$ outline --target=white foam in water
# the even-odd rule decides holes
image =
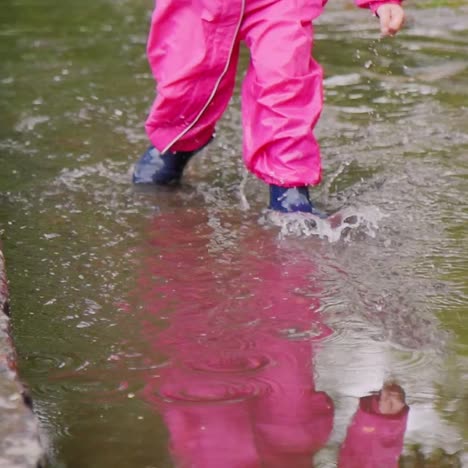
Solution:
[[[372,237],[375,237],[378,227],[378,222],[386,216],[379,208],[371,206],[366,207],[347,207],[324,219],[312,214],[302,213],[282,213],[269,210],[265,212],[259,220],[260,225],[280,227],[280,237],[286,237],[290,236],[299,237],[304,237],[317,236],[322,239],[327,239],[331,244],[340,240],[349,240],[353,231]]]
[[[107,161],[104,163],[101,162],[96,164],[74,169],[63,169],[60,173],[55,182],[59,184],[64,184],[68,189],[76,191],[82,191],[84,187],[84,183],[92,176],[97,176],[108,180],[115,184],[115,183],[124,185],[129,183],[129,175],[122,171],[123,163],[111,162]]]
[[[324,85],[330,87],[344,86],[348,86],[358,84],[361,82],[361,75],[357,73],[351,73],[349,74],[339,75],[335,75],[325,79],[324,81]]]
[[[39,115],[41,116],[27,116],[23,118],[19,121],[15,127],[16,131],[20,132],[33,131],[36,126],[36,125],[47,122],[51,119],[47,116],[43,116]]]

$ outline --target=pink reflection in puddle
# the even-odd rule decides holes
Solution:
[[[157,375],[147,374],[143,397],[161,413],[169,430],[173,457],[177,466],[208,468],[291,467],[295,468],[310,467],[313,455],[327,443],[333,427],[334,404],[327,394],[314,388],[313,355],[320,341],[331,334],[332,330],[324,324],[318,311],[320,286],[313,281],[315,268],[311,260],[303,254],[280,247],[268,232],[258,230],[231,248],[228,256],[212,253],[211,229],[199,213],[189,212],[182,217],[159,217],[154,220],[149,252],[145,256],[144,270],[139,282],[139,291],[144,303],[145,314],[153,316],[145,322],[143,336],[150,342],[154,352],[168,357],[168,365],[158,369]],[[362,430],[350,430],[341,455],[340,466],[353,467],[355,453],[344,448],[370,442],[370,437],[361,437]],[[162,330],[153,321],[163,317],[168,326]],[[361,427],[360,408],[351,428]],[[406,420],[405,416],[399,420],[402,441]],[[400,443],[393,451],[397,458],[401,450]],[[373,422],[375,430],[381,420],[377,416]]]

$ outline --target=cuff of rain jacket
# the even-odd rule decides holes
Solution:
[[[378,0],[376,1],[370,1],[367,6],[376,16],[378,16],[377,11],[378,8],[383,5],[388,4],[395,4],[400,5],[402,4],[402,0]]]

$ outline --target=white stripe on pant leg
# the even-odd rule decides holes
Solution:
[[[191,124],[178,135],[166,146],[162,152],[163,153],[167,152],[176,142],[192,129],[195,125],[200,119],[214,98],[219,88],[221,82],[224,77],[228,71],[232,57],[236,42],[240,29],[245,9],[245,0],[241,0],[241,10],[238,23],[236,27],[233,39],[226,64],[224,69],[217,81],[213,90],[204,106]]]

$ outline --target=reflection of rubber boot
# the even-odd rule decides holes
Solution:
[[[197,150],[191,151],[179,151],[177,152],[167,151],[161,154],[156,148],[152,146],[148,148],[135,165],[132,178],[134,184],[145,184],[168,185],[179,183],[183,173],[184,169],[191,158],[211,141],[211,138],[207,143]]]
[[[269,208],[273,210],[285,213],[298,212],[310,213],[318,216],[322,218],[326,218],[326,215],[320,212],[315,208],[310,200],[308,188],[307,186],[288,188],[270,184],[270,201]]]

